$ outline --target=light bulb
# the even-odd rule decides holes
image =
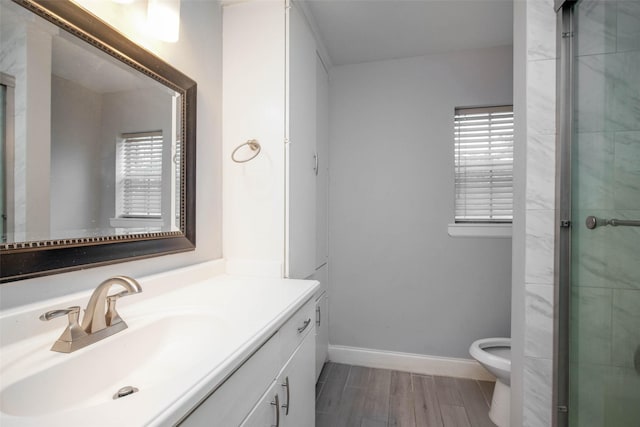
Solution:
[[[148,0],[147,18],[147,22],[149,30],[154,37],[161,40],[169,42],[177,42],[179,38],[180,10],[180,0]]]

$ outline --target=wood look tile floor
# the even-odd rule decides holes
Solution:
[[[493,391],[493,382],[436,376],[430,376],[397,371],[361,367],[328,362],[324,367],[316,386],[316,427],[496,427],[487,416]]]

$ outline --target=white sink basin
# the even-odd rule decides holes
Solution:
[[[47,341],[40,337],[36,347],[23,356],[3,367],[0,395],[0,411],[4,414],[17,417],[36,417],[59,412],[75,411],[101,405],[115,405],[124,400],[136,398],[154,389],[166,387],[170,380],[203,363],[211,367],[220,363],[229,353],[229,346],[237,346],[225,321],[205,312],[164,313],[160,316],[149,316],[126,318],[129,328],[90,346],[69,354],[57,353],[48,350],[56,338],[47,333]],[[123,386],[132,386],[140,389],[137,393],[114,400],[113,395]]]

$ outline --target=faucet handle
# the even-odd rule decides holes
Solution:
[[[106,326],[112,326],[118,323],[125,323],[120,316],[116,309],[116,303],[119,298],[131,294],[126,290],[115,294],[107,296],[107,312],[105,316]]]
[[[41,315],[39,318],[42,321],[48,321],[54,318],[60,317],[65,315],[69,315],[70,323],[73,316],[76,320],[76,323],[79,317],[80,307],[78,306],[72,306],[65,309],[61,309],[53,310],[47,312]]]
[[[48,321],[61,316],[68,315],[68,326],[59,338],[59,341],[71,342],[81,337],[86,335],[86,333],[79,324],[79,320],[80,306],[72,306],[65,309],[50,310],[39,317],[41,321]]]

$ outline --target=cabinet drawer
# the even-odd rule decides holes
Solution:
[[[307,334],[315,329],[315,301],[312,297],[281,327],[279,332],[281,343],[281,365],[285,363]]]
[[[277,332],[234,373],[208,397],[185,419],[181,422],[179,426],[203,426],[207,425],[226,426],[237,426],[241,422],[272,383],[283,363],[278,357],[279,337]]]

